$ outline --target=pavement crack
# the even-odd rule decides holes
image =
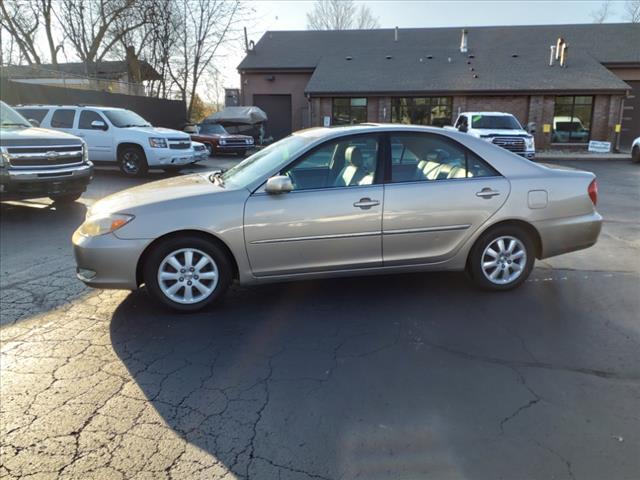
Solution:
[[[329,477],[324,476],[317,474],[311,473],[302,469],[298,469],[290,466],[278,464],[271,460],[267,458],[259,456],[255,456],[254,458],[261,460],[280,470],[286,470],[289,472],[301,474],[313,479],[328,480],[333,480]],[[279,470],[278,474],[280,477],[280,472]]]

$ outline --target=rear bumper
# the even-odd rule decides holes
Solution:
[[[596,243],[602,227],[602,216],[595,211],[590,214],[572,217],[548,220],[532,223],[540,234],[542,246],[541,258],[546,258],[565,253],[583,249],[593,246]]]
[[[73,235],[72,239],[77,268],[77,277],[88,286],[96,288],[127,289],[133,290],[137,288],[137,268],[138,262],[144,250],[151,241],[147,239],[131,240],[118,239],[113,233],[89,238],[76,231]]]
[[[11,199],[23,199],[84,192],[93,177],[93,165],[85,163],[79,166],[54,168],[28,169],[16,169],[12,168],[0,170],[0,194],[4,200]]]

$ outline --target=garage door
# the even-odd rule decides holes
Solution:
[[[625,98],[622,124],[622,128],[620,138],[620,149],[623,151],[629,151],[632,143],[634,139],[640,136],[640,81],[627,81],[625,82],[632,87],[629,97]]]
[[[253,104],[265,111],[268,119],[265,128],[265,138],[273,137],[274,140],[278,140],[288,135],[292,132],[292,116],[291,95],[253,94]]]

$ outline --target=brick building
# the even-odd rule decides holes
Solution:
[[[260,106],[269,115],[267,134],[279,139],[292,131],[310,126],[370,122],[414,123],[440,126],[451,124],[460,111],[503,111],[513,113],[523,125],[535,124],[537,148],[585,149],[589,140],[609,141],[623,149],[628,148],[633,138],[640,135],[640,24],[596,24],[540,26],[485,27],[457,28],[353,30],[341,31],[269,31],[249,50],[238,68],[241,78],[240,104]],[[550,45],[556,45],[560,37],[567,43],[566,65],[562,68],[556,60],[550,65]]]

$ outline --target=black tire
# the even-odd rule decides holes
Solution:
[[[118,166],[123,174],[129,177],[143,177],[148,171],[148,165],[145,153],[144,153],[143,149],[137,146],[127,146],[120,149],[118,153]]]
[[[72,203],[76,201],[81,197],[83,192],[77,192],[73,193],[67,193],[63,194],[53,195],[49,197],[54,203],[61,204],[67,204]]]
[[[632,151],[632,162],[635,163],[640,163],[640,146],[635,146]]]
[[[482,234],[478,239],[471,250],[468,261],[467,270],[475,284],[481,288],[488,290],[500,291],[511,290],[521,285],[529,276],[533,268],[535,260],[535,244],[529,232],[518,226],[505,225],[493,228]],[[525,256],[520,263],[509,255],[504,258],[496,257],[496,268],[488,267],[486,275],[482,264],[492,262],[493,255],[485,253],[490,245],[505,237],[512,238],[517,240],[514,252],[524,250]],[[521,270],[518,276],[511,281],[504,280],[504,274],[509,275],[515,271],[514,267],[517,262]],[[497,276],[503,278],[497,278],[493,281],[488,278],[501,268],[505,273],[498,271]],[[510,241],[504,238],[503,243]],[[496,283],[502,281],[505,283]]]
[[[208,143],[204,143],[205,147],[208,153],[208,156],[211,157],[214,155],[214,149],[212,145],[213,144]]]
[[[148,256],[143,267],[143,276],[148,291],[153,298],[168,307],[179,312],[193,312],[204,308],[216,302],[225,292],[233,280],[233,272],[232,263],[225,252],[216,244],[201,237],[193,235],[183,235],[169,238],[155,246]],[[192,249],[207,253],[215,263],[218,273],[217,283],[213,291],[205,298],[195,303],[185,304],[173,300],[164,293],[159,283],[158,274],[163,262],[167,256],[182,249]],[[183,291],[187,288],[185,284],[179,291]],[[181,282],[188,281],[183,277]],[[195,286],[192,291],[196,290]]]

